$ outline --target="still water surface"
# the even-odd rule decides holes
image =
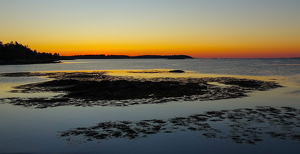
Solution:
[[[157,69],[179,69],[196,72],[189,75],[210,76],[236,76],[256,79],[273,80],[278,82],[286,87],[266,91],[251,93],[249,97],[234,99],[211,101],[171,102],[163,104],[140,105],[125,107],[79,107],[69,106],[41,109],[26,108],[19,106],[15,106],[8,104],[0,104],[0,153],[14,153],[18,152],[35,153],[52,153],[59,152],[70,153],[74,152],[95,153],[238,153],[299,153],[298,149],[300,141],[292,140],[282,140],[265,137],[264,140],[256,145],[234,143],[229,140],[216,138],[205,138],[196,131],[189,131],[170,133],[163,133],[150,135],[146,138],[131,140],[126,139],[96,140],[89,142],[75,142],[69,143],[63,138],[59,138],[59,132],[78,127],[89,127],[101,122],[112,121],[120,121],[124,120],[133,121],[152,119],[166,119],[176,117],[202,113],[205,111],[229,109],[248,108],[253,108],[256,106],[266,106],[280,107],[285,106],[294,107],[300,110],[300,63],[299,59],[203,59],[181,60],[152,60],[85,60],[63,61],[63,63],[57,64],[12,65],[0,66],[0,73],[5,73],[37,71],[66,71],[89,70],[134,70]],[[47,95],[54,95],[52,94],[13,94],[8,93],[12,86],[35,82],[46,81],[46,78],[28,77],[0,77],[0,98],[11,97],[27,97]]]

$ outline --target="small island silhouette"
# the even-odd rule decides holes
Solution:
[[[67,56],[63,56],[64,59],[193,59],[193,57],[185,55],[141,55],[137,56],[119,55],[109,55],[102,54],[98,55],[81,55]]]
[[[24,45],[17,42],[17,41],[4,44],[0,40],[0,65],[15,64],[29,64],[50,63],[59,63],[61,59],[62,60],[86,59],[190,59],[194,58],[186,55],[141,55],[137,56],[119,55],[106,55],[102,54],[94,55],[79,55],[65,56],[61,56],[57,53],[51,54],[53,53],[38,52],[29,48],[28,45]]]

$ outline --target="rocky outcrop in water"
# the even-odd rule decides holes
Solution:
[[[74,72],[70,73],[66,72],[58,72],[54,73],[19,73],[1,74],[4,76],[47,76],[55,80],[45,82],[22,85],[17,87],[12,92],[30,93],[43,92],[62,92],[66,94],[50,98],[10,98],[0,99],[0,101],[23,106],[28,107],[45,108],[50,107],[74,105],[75,106],[91,106],[95,105],[104,106],[126,106],[144,104],[155,104],[164,103],[172,101],[202,101],[238,98],[247,96],[247,93],[254,91],[263,91],[279,87],[281,86],[274,82],[235,78],[227,77],[209,78],[210,77],[202,78],[139,78],[114,76],[106,75],[105,72]],[[211,82],[215,82],[226,85],[226,86],[211,84]]]

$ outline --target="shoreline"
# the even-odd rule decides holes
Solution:
[[[53,60],[44,60],[46,61],[42,60],[35,60],[25,61],[19,60],[21,61],[0,61],[0,65],[20,65],[35,64],[42,64],[57,63],[61,63],[61,61],[59,60],[51,61]]]

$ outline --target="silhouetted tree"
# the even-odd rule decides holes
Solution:
[[[23,45],[19,43],[16,40],[15,42],[11,41],[10,43],[2,44],[4,43],[0,42],[0,60],[3,61],[12,61],[18,63],[24,62],[25,63],[45,62],[49,62],[59,60],[59,54],[53,55],[51,53],[47,53],[43,52],[44,53],[37,52],[36,50],[32,50],[27,46],[29,45]]]

